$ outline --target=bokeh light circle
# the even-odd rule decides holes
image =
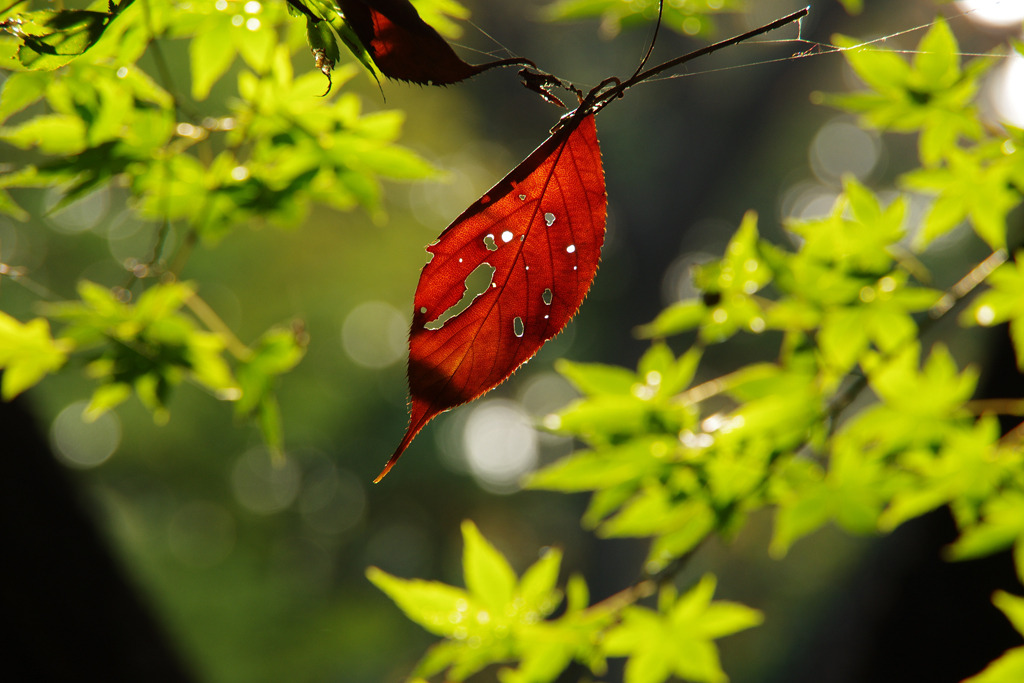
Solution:
[[[995,70],[988,84],[987,95],[1000,120],[1018,127],[1024,127],[1024,56],[1015,52],[1005,58],[1001,65]],[[1020,3],[1024,7],[1024,0]]]
[[[69,466],[79,469],[88,469],[101,465],[115,452],[121,440],[121,423],[116,414],[111,412],[104,413],[94,420],[88,422],[83,416],[87,401],[77,401],[64,408],[53,421],[50,432],[52,445],[59,460]]]
[[[497,493],[507,493],[517,490],[519,480],[536,467],[538,456],[538,435],[528,414],[519,404],[508,400],[495,399],[478,403],[471,411],[463,429],[463,448],[470,471],[482,488]]]
[[[47,213],[47,222],[55,231],[65,234],[75,234],[84,232],[97,227],[107,214],[111,204],[109,187],[102,187],[54,211]],[[54,187],[48,194],[48,202],[51,207],[56,206],[64,197],[63,190]]]
[[[997,27],[1010,26],[1024,22],[1024,3],[1020,0],[958,0],[957,5],[972,22]]]
[[[340,469],[332,462],[323,456],[317,459],[307,470],[303,487],[297,502],[297,508],[309,529],[319,535],[334,536],[342,533],[354,527],[363,519],[367,504],[366,492],[363,485],[356,475],[348,470]]]
[[[265,448],[257,447],[248,451],[238,458],[231,472],[232,489],[237,500],[243,507],[257,514],[272,514],[288,508],[294,501],[299,491],[301,480],[301,473],[296,463],[290,458],[273,458]]]
[[[405,356],[408,337],[408,321],[392,304],[380,301],[369,301],[361,304],[352,310],[346,317],[342,326],[342,342],[344,350],[355,362],[366,367],[378,369],[394,364]]]
[[[863,180],[873,171],[880,157],[881,146],[877,137],[846,120],[832,120],[821,127],[811,144],[810,153],[811,166],[817,178],[827,183],[836,183],[845,175],[849,174]]]

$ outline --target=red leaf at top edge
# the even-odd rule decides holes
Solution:
[[[451,84],[475,75],[491,65],[473,66],[460,59],[451,47],[431,26],[424,22],[408,0],[338,0],[345,18],[367,50],[379,70],[387,77],[422,84]]]
[[[408,371],[410,391],[410,422],[404,438],[375,482],[384,477],[424,425],[439,413],[476,398],[505,380],[549,339],[562,330],[581,305],[596,274],[605,233],[606,215],[605,181],[593,114],[577,112],[520,164],[461,215],[426,249],[432,257],[421,273],[415,296]],[[469,297],[467,278],[484,263],[493,271],[489,285],[459,314],[449,309]]]

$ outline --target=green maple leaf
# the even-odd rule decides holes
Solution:
[[[713,576],[707,574],[694,588],[677,599],[673,587],[665,588],[660,595],[658,611],[636,606],[624,610],[622,622],[606,635],[603,646],[607,654],[613,656],[628,656],[625,673],[626,683],[659,683],[673,675],[702,683],[725,683],[727,677],[721,667],[714,640],[760,624],[763,618],[761,612],[736,603],[712,600],[716,582]]]

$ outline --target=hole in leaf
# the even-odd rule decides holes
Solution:
[[[498,247],[495,241],[493,234],[489,234],[484,237],[484,243],[486,248],[490,251],[497,251]]]
[[[516,337],[522,337],[525,331],[525,326],[522,318],[517,316],[513,321],[513,330]]]
[[[553,294],[551,288],[546,288],[542,294],[542,300],[545,305],[551,305],[553,298]]]
[[[525,194],[519,194],[518,197],[521,201],[525,201],[527,197]]]
[[[426,323],[424,327],[429,330],[438,330],[449,320],[468,309],[475,299],[484,293],[489,287],[493,285],[492,281],[496,269],[488,263],[482,263],[469,274],[464,281],[465,291],[461,299],[434,320]]]
[[[544,214],[544,218],[546,225],[550,227],[554,223],[556,219],[555,214],[548,212]]]
[[[574,244],[570,244],[566,249],[567,253],[573,253],[576,251],[576,247]]]
[[[501,237],[502,241],[507,243],[507,242],[511,241],[514,235],[511,231],[506,230],[502,232]]]

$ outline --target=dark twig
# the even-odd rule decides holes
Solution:
[[[619,97],[630,87],[690,61],[761,35],[799,20],[809,13],[809,6],[749,31],[712,44],[678,57],[636,74],[608,89],[603,89],[609,84],[607,80],[591,91],[580,108],[584,113],[596,113],[609,102]]]

